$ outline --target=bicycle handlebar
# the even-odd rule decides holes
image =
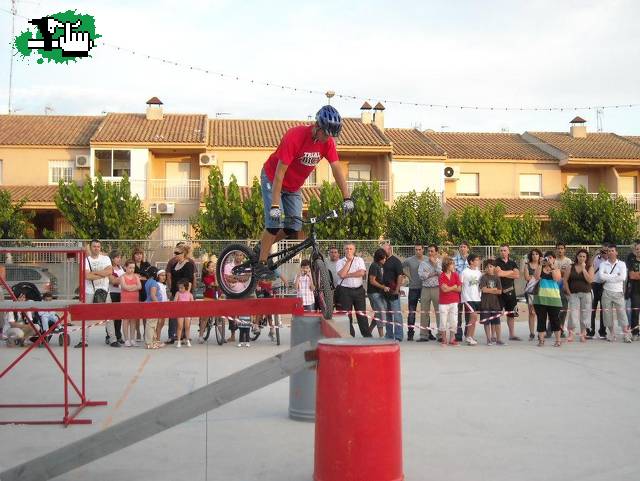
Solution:
[[[338,217],[336,210],[332,210],[317,217],[312,217],[307,220],[299,216],[291,216],[285,217],[290,219],[297,220],[304,224],[314,224],[325,221],[329,219]]]

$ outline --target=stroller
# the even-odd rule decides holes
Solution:
[[[12,287],[13,294],[17,298],[24,294],[27,300],[41,302],[42,300],[42,295],[34,284],[30,282],[20,282]],[[38,328],[40,332],[46,332],[49,328],[49,326],[43,326],[42,319],[38,311],[34,311],[32,314],[32,323]],[[39,336],[36,335],[29,338],[30,342],[36,342]],[[50,333],[46,338],[46,342],[49,342],[52,337]],[[14,313],[14,317],[18,317],[19,313]]]

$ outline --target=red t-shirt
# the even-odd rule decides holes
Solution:
[[[273,181],[276,169],[279,161],[289,166],[284,177],[282,189],[288,192],[295,192],[299,190],[320,160],[324,157],[331,163],[339,161],[334,139],[330,136],[325,143],[315,142],[312,137],[312,125],[303,125],[289,129],[283,137],[277,149],[268,159],[264,165],[265,172],[268,179]]]
[[[439,303],[442,304],[460,303],[460,292],[451,291],[449,292],[444,292],[439,288]],[[439,281],[439,286],[446,285],[450,287],[455,286],[461,286],[461,282],[457,272],[454,271],[449,279],[444,272],[440,274]]]
[[[215,288],[211,286],[217,284],[215,274],[211,273],[213,274],[208,274],[204,276],[202,280],[205,286],[205,291],[204,289],[203,297],[212,299],[215,298]]]

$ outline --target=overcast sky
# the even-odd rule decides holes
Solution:
[[[326,102],[324,96],[296,93],[218,77],[148,59],[146,55],[162,57],[228,74],[309,89],[357,95],[359,100],[333,99],[343,116],[358,116],[362,101],[392,99],[439,104],[513,106],[600,105],[640,103],[640,2],[635,0],[425,1],[338,1],[126,0],[82,1],[32,0],[18,2],[18,12],[30,19],[70,9],[93,15],[101,38],[90,58],[66,65],[39,65],[32,59],[14,59],[13,104],[18,114],[43,113],[47,104],[58,114],[99,114],[106,111],[143,112],[147,98],[159,96],[168,112],[228,113],[227,118],[305,119]],[[497,112],[432,109],[386,103],[385,126],[455,131],[565,131],[575,114],[587,118],[590,131],[596,130],[596,111],[530,112]],[[0,0],[0,112],[6,113],[11,34],[10,0]],[[633,109],[604,110],[604,131],[640,135],[640,106]],[[144,55],[126,54],[104,43],[136,50]],[[16,34],[27,28],[26,19],[16,18]]]

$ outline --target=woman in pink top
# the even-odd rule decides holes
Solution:
[[[139,298],[139,292],[141,289],[141,282],[139,276],[135,272],[135,262],[129,259],[125,264],[125,274],[118,278],[121,290],[120,302],[125,303],[138,302]],[[122,329],[125,340],[124,347],[132,347],[136,345],[135,336],[136,319],[122,319]]]
[[[194,299],[192,293],[188,290],[189,282],[182,280],[177,283],[178,290],[175,295],[174,301],[181,302],[193,301]],[[183,324],[186,339],[185,343],[187,347],[191,347],[190,337],[191,319],[190,317],[181,317],[177,319],[177,332],[182,334]],[[176,344],[176,348],[181,348],[182,344],[179,336]]]
[[[455,334],[457,329],[458,305],[460,302],[460,294],[462,286],[458,274],[455,270],[455,266],[454,261],[450,258],[445,258],[442,262],[442,272],[439,278],[439,308],[441,327],[441,341],[443,345],[447,345],[447,332],[451,332],[449,345],[457,345],[458,343],[455,339]]]

